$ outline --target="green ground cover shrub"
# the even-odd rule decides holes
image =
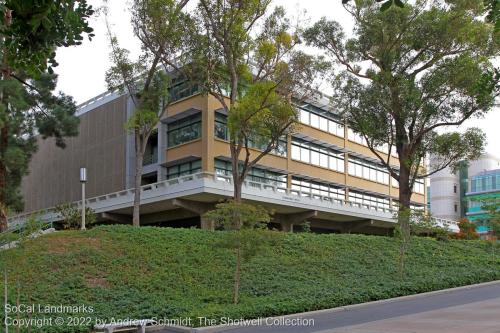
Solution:
[[[93,318],[136,318],[219,317],[246,318],[286,314],[339,306],[500,279],[500,256],[492,255],[491,244],[483,241],[455,241],[442,242],[429,238],[414,238],[409,248],[406,279],[400,281],[397,266],[398,246],[394,238],[375,236],[350,235],[285,234],[277,244],[267,245],[256,255],[243,263],[239,305],[232,305],[234,258],[226,249],[216,245],[222,237],[222,233],[201,230],[119,226],[102,226],[86,231],[65,231],[43,236],[27,242],[20,248],[0,252],[0,268],[9,267],[9,303],[16,304],[18,296],[21,303],[77,305],[85,304],[94,308]],[[88,325],[73,328],[52,326],[43,328],[42,332],[88,332]],[[1,279],[0,290],[4,290]]]

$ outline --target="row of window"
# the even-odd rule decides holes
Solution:
[[[201,138],[201,113],[199,113],[194,115],[180,119],[168,124],[167,134],[168,142],[168,147],[172,147],[190,141]]]
[[[348,140],[354,142],[355,142],[361,145],[367,146],[367,143],[364,137],[360,134],[355,132],[351,129],[349,127],[348,132]],[[388,144],[384,144],[380,146],[375,149],[386,154],[388,154],[389,150]],[[397,151],[396,151],[395,147],[392,147],[391,151],[391,155],[395,157],[398,157]]]
[[[345,188],[337,185],[308,180],[303,178],[293,176],[291,190],[300,191],[303,195],[310,194],[316,196],[328,197],[340,200],[345,200]],[[280,188],[284,191],[287,187],[287,175],[260,168],[253,167],[248,173],[247,180],[271,185]],[[354,190],[349,190],[348,201],[361,205],[370,206],[388,210],[391,207],[389,198],[365,193]],[[167,168],[167,178],[171,179],[196,173],[201,172],[201,159],[189,162],[183,163],[173,166]],[[226,177],[232,176],[232,163],[227,161],[215,159],[215,174]],[[392,209],[398,209],[398,202],[394,199]],[[411,209],[422,209],[424,206],[411,205]],[[219,178],[225,181],[226,178]]]
[[[215,137],[227,141],[229,140],[229,133],[227,125],[227,116],[220,113],[216,111],[215,116],[214,131]],[[285,139],[282,140],[280,140],[276,148],[271,152],[274,154],[287,157],[287,143]],[[259,144],[257,141],[259,140],[249,140],[249,147],[260,150],[264,150],[267,148],[267,144]]]
[[[292,177],[292,190],[296,190],[305,193],[309,193],[313,195],[313,196],[318,195],[316,196],[330,197],[336,199],[345,200],[345,189],[341,187],[334,185],[312,181],[297,177]]]
[[[248,173],[246,180],[258,182],[275,186],[286,189],[287,185],[287,175],[279,173],[260,168],[253,167]],[[215,162],[215,174],[223,176],[232,176],[232,163],[227,161],[216,159]]]
[[[323,114],[311,112],[303,108],[299,108],[299,121],[302,123],[310,126],[330,133],[340,137],[344,137],[344,125],[338,121],[333,119],[333,117],[327,117],[323,112]]]
[[[335,150],[331,148],[324,147],[307,141],[296,138],[292,138],[291,155],[292,159],[306,163],[326,168],[343,173],[344,171],[344,153]]]
[[[413,190],[413,192],[423,194],[425,193],[425,183],[423,179],[416,179],[414,183]],[[392,186],[399,188],[399,183],[396,179],[392,178]]]
[[[344,154],[339,151],[296,138],[293,138],[291,150],[292,159],[340,172],[345,172],[344,163]],[[168,147],[174,146],[197,139],[201,138],[201,114],[198,114],[178,120],[169,124],[168,129]],[[348,174],[358,177],[388,185],[389,183],[389,173],[383,166],[370,162],[355,158],[349,157]],[[228,140],[229,138],[227,127],[227,117],[217,112],[215,120],[215,136],[224,140]],[[283,140],[273,152],[274,153],[282,156],[286,156],[286,141]],[[425,193],[425,186],[423,180],[416,180],[414,188],[415,193]],[[262,149],[264,148],[251,143],[251,148]],[[397,181],[393,179],[394,187],[398,186]]]
[[[471,192],[475,192],[488,191],[498,189],[500,189],[500,174],[496,175],[487,175],[474,178],[471,181]]]
[[[352,190],[349,190],[349,201],[360,205],[369,206],[385,209],[390,209],[390,200],[387,198],[364,193]]]
[[[188,162],[168,167],[167,170],[167,179],[172,179],[196,173],[201,172],[201,160],[196,160],[194,161]]]
[[[174,78],[169,88],[170,102],[173,102],[193,95],[199,92],[199,88],[198,85],[192,83],[185,79],[181,78]]]
[[[389,183],[389,174],[386,168],[381,165],[363,160],[357,158],[349,157],[348,164],[348,171],[349,175],[358,177],[388,185]]]

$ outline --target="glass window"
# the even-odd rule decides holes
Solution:
[[[319,158],[319,152],[312,150],[311,151],[311,164],[316,165],[320,165]]]
[[[291,150],[291,155],[292,159],[299,160],[300,160],[300,147],[295,145],[292,145]]]
[[[379,210],[390,209],[390,202],[389,198],[368,194],[350,189],[349,194],[349,201],[360,204],[370,209]]]
[[[299,177],[292,177],[292,189],[301,191],[303,196],[307,196],[308,193],[319,196],[325,196],[341,200],[345,200],[345,189],[337,185],[332,184],[309,181]]]
[[[201,138],[201,114],[199,114],[187,117],[173,122],[168,125],[167,135],[168,139],[168,147],[172,147],[183,143],[195,140]]]
[[[310,162],[310,152],[307,148],[301,147],[301,156],[300,160],[303,162],[308,163]]]
[[[304,124],[311,126],[341,137],[344,137],[344,127],[340,120],[337,119],[337,116],[332,113],[322,109],[310,105],[299,106],[299,121]],[[306,109],[314,110],[314,112],[307,111]]]
[[[321,167],[327,168],[329,167],[328,160],[329,156],[327,154],[321,153],[320,155],[320,159],[319,163]]]
[[[301,109],[300,112],[300,122],[305,124],[309,124],[309,117],[310,113],[306,111]]]
[[[265,169],[253,167],[248,173],[246,180],[267,184],[273,185],[283,189],[287,187],[287,175],[270,171]],[[231,162],[215,159],[215,171],[217,175],[232,176],[232,166]]]
[[[200,172],[201,172],[201,160],[197,160],[195,161],[183,163],[177,165],[171,166],[167,168],[167,179],[172,179],[187,175],[194,174]]]
[[[359,158],[349,157],[349,174],[376,182],[377,182],[389,185],[389,175],[387,171],[384,166],[368,161]]]
[[[312,127],[319,128],[319,116],[313,113],[311,113],[310,116],[310,124]]]
[[[326,118],[320,117],[320,126],[319,126],[321,130],[326,131],[328,131],[328,120]]]
[[[229,133],[227,127],[227,116],[224,115],[216,111],[214,127],[214,132],[216,137],[228,141],[229,139]],[[278,143],[271,153],[282,156],[287,156],[287,142],[284,136]],[[262,143],[257,138],[254,140],[250,139],[248,144],[249,148],[251,148],[263,151],[263,150],[267,149],[268,142]]]
[[[292,158],[305,163],[309,163],[314,165],[332,169],[332,170],[344,172],[344,154],[339,151],[303,140],[297,138],[293,138],[292,143]],[[300,159],[298,158],[298,152],[300,149]]]

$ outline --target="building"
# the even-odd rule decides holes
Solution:
[[[469,183],[469,188],[466,194],[467,204],[468,202],[467,208],[466,217],[477,224],[477,231],[480,233],[487,233],[488,231],[487,223],[489,218],[488,213],[481,208],[487,202],[497,203],[500,204],[500,169],[495,169],[497,170],[484,171],[472,176]]]
[[[476,192],[475,182],[476,177],[482,178],[481,174],[488,174],[488,170],[494,170],[500,168],[500,159],[490,154],[485,154],[475,161],[465,161],[461,162],[457,172],[454,173],[450,168],[446,168],[430,176],[430,188],[428,192],[428,196],[430,203],[430,211],[434,217],[453,220],[457,221],[462,218],[466,217],[472,219],[473,214],[470,210],[469,197]],[[471,187],[474,183],[474,189]]]
[[[368,148],[362,138],[347,127],[335,112],[327,107],[328,99],[319,98],[299,105],[301,127],[298,133],[285,138],[278,149],[262,159],[259,165],[252,169],[243,190],[243,198],[275,210],[274,222],[287,230],[307,219],[315,231],[356,232],[387,234],[394,226],[394,210],[397,206],[398,186]],[[187,82],[179,81],[174,83],[170,93],[175,102],[170,105],[148,145],[144,168],[141,207],[141,223],[183,226],[207,226],[201,215],[219,201],[232,195],[230,154],[225,113],[214,97],[197,93]],[[85,166],[88,171],[87,196],[89,205],[98,213],[99,219],[127,223],[131,222],[134,162],[133,137],[124,131],[124,124],[133,111],[133,105],[127,96],[107,92],[81,105],[77,114],[81,119],[79,136],[67,139],[67,148],[63,150],[55,146],[51,139],[39,141],[39,149],[31,161],[29,175],[23,180],[22,189],[26,204],[25,213],[43,210],[42,214],[48,219],[58,219],[50,208],[63,202],[80,200],[79,168]],[[412,203],[414,208],[424,208],[426,204],[424,180],[416,182]],[[28,215],[24,214],[10,219],[11,224],[17,224]],[[398,165],[397,157],[392,154],[391,163]],[[381,149],[381,155],[386,156],[388,150]],[[258,146],[251,150],[257,154]]]

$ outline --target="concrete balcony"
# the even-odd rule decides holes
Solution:
[[[391,209],[361,204],[335,198],[278,187],[274,185],[251,181],[246,181],[243,187],[242,195],[244,199],[272,210],[277,214],[298,214],[314,211],[314,226],[333,229],[344,224],[361,222],[371,228],[392,229],[396,222],[396,211]],[[194,206],[199,204],[204,205],[216,203],[233,196],[232,177],[203,172],[147,185],[141,187],[141,221],[147,221],[143,224],[159,222],[187,216],[185,211],[181,213],[174,199],[185,199]],[[108,216],[123,217],[124,221],[132,215],[134,188],[87,199],[87,206],[91,208],[100,216]],[[41,220],[54,222],[60,220],[60,216],[52,208],[46,210],[18,215],[9,218],[9,228],[14,229],[22,225],[30,215],[37,214]],[[458,231],[457,222],[437,219],[437,223],[454,231]],[[80,205],[80,202],[74,203]]]

